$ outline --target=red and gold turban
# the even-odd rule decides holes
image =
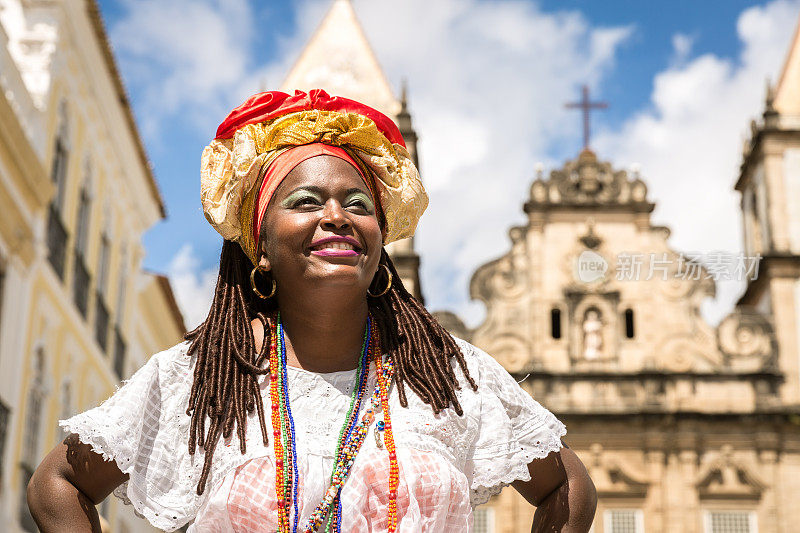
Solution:
[[[258,231],[264,210],[277,185],[289,171],[303,160],[323,153],[347,160],[359,170],[382,209],[384,226],[384,244],[412,236],[418,221],[427,206],[428,199],[417,170],[410,157],[398,128],[391,119],[374,109],[350,99],[329,96],[324,90],[312,90],[308,93],[297,91],[293,96],[277,91],[256,94],[232,111],[218,128],[216,137],[203,151],[201,162],[201,201],[206,218],[225,239],[238,242],[254,264],[258,262]],[[313,144],[327,145],[333,149],[307,147],[295,152],[294,148]]]

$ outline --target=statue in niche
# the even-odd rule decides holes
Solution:
[[[601,320],[599,311],[595,309],[590,309],[585,315],[582,327],[583,331],[583,357],[588,360],[601,358],[603,345],[602,332],[603,324]]]

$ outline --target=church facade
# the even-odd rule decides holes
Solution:
[[[470,331],[449,315],[450,327],[497,358],[535,399],[549,408],[568,426],[565,442],[583,459],[598,490],[599,502],[594,528],[596,533],[793,531],[800,518],[794,502],[800,494],[800,411],[792,391],[799,377],[794,367],[798,355],[782,338],[794,339],[797,331],[778,332],[772,308],[744,300],[714,329],[699,314],[700,301],[713,294],[716,275],[745,276],[752,284],[763,283],[766,249],[747,255],[693,257],[668,247],[668,228],[651,225],[646,183],[585,150],[563,167],[533,181],[525,208],[528,224],[510,229],[511,249],[506,255],[477,269],[471,280],[470,294],[487,305],[486,321]],[[534,510],[515,491],[507,489],[487,505],[485,530],[510,533],[528,531]],[[779,312],[797,313],[797,301]]]
[[[652,224],[645,180],[603,161],[587,149],[548,176],[538,176],[523,207],[528,223],[510,230],[510,250],[504,256],[478,268],[471,279],[470,295],[486,304],[487,318],[477,328],[468,331],[453,314],[440,314],[453,331],[494,355],[533,397],[553,411],[568,426],[567,444],[581,457],[596,485],[599,501],[593,532],[600,533],[685,532],[710,533],[792,532],[800,519],[800,342],[800,36],[796,35],[777,86],[769,88],[763,117],[752,125],[735,188],[740,192],[745,241],[743,254],[686,255],[668,246],[669,229]],[[515,491],[506,489],[478,514],[484,531],[511,533],[528,531],[534,510]],[[719,275],[747,280],[747,288],[733,311],[713,328],[699,314],[700,301],[713,294]]]

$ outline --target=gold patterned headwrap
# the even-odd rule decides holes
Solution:
[[[256,95],[232,112],[220,126],[217,136],[203,151],[201,162],[201,201],[206,218],[225,239],[238,242],[253,263],[257,264],[259,257],[257,238],[253,236],[254,212],[257,207],[257,198],[266,169],[278,155],[293,147],[313,143],[322,143],[343,148],[363,165],[362,171],[371,177],[385,218],[384,244],[412,236],[418,221],[427,206],[428,199],[417,170],[406,149],[396,125],[384,115],[360,103],[339,97],[330,97],[322,90],[312,90],[308,94],[297,91],[294,96],[273,92]]]

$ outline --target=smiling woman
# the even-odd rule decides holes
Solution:
[[[581,462],[559,441],[566,428],[548,411],[526,394],[490,355],[450,335],[403,286],[383,245],[412,235],[428,199],[395,124],[377,111],[354,101],[313,91],[292,96],[276,92],[256,94],[229,115],[203,154],[201,198],[206,217],[224,239],[213,305],[205,322],[185,336],[187,341],[155,356],[104,404],[61,423],[72,433],[39,467],[28,488],[32,513],[43,531],[98,529],[95,505],[113,490],[156,526],[171,531],[191,521],[190,531],[432,531],[470,531],[475,507],[510,483],[537,508],[533,528],[537,531],[588,531],[594,513],[595,491]]]

